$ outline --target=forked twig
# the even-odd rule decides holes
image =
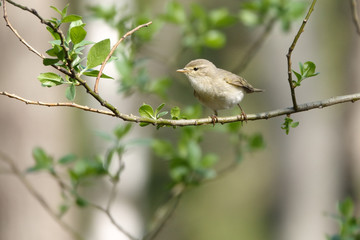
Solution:
[[[292,53],[295,48],[296,44],[300,37],[300,36],[304,31],[305,26],[308,21],[311,14],[314,9],[315,3],[316,5],[316,0],[313,0],[311,5],[308,11],[306,16],[303,21],[290,47],[286,56],[287,57],[288,73],[288,81],[290,86],[291,96],[294,110],[298,110],[298,107],[296,99],[295,91],[295,87],[293,83],[292,74],[292,66],[291,57]]]
[[[29,192],[40,204],[46,211],[62,228],[76,239],[81,240],[84,238],[77,232],[73,229],[67,224],[61,220],[58,216],[51,208],[44,198],[36,191],[32,184],[28,181],[24,175],[18,168],[12,159],[4,153],[0,152],[0,160],[8,164],[13,174],[19,179]]]
[[[117,43],[114,45],[106,58],[102,64],[95,82],[94,88],[94,92],[97,93],[98,93],[98,87],[99,81],[101,77],[103,71],[107,62],[108,62],[110,58],[113,54],[116,49],[119,45],[124,39],[143,27],[148,27],[151,23],[152,25],[152,21],[149,22],[141,25],[140,25],[133,29],[129,31],[119,39]]]

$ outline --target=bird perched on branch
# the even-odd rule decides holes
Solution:
[[[244,78],[225,70],[218,68],[211,62],[205,59],[197,59],[190,62],[183,68],[176,71],[185,74],[189,80],[191,85],[194,89],[194,94],[196,98],[200,100],[200,102],[214,111],[214,115],[212,117],[214,124],[217,120],[218,110],[230,108],[237,104],[240,109],[243,121],[247,119],[246,115],[240,105],[245,93],[262,92],[265,90],[255,88],[247,82]]]

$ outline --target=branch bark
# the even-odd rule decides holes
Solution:
[[[51,107],[72,107],[91,112],[117,117],[125,121],[140,123],[140,122],[147,123],[157,126],[192,126],[213,124],[213,119],[210,117],[198,119],[184,119],[176,120],[159,118],[159,119],[144,118],[130,114],[126,114],[118,112],[116,114],[113,112],[97,109],[73,103],[50,103],[28,100],[19,96],[5,92],[0,92],[0,94],[20,101],[28,104]],[[252,114],[247,114],[247,121],[253,121],[272,118],[284,115],[292,114],[319,108],[319,109],[347,102],[355,102],[360,100],[360,93],[353,94],[333,97],[324,100],[305,103],[297,106],[297,109],[290,107]],[[234,122],[243,121],[241,113],[240,115],[225,117],[218,117],[216,123],[224,124]]]

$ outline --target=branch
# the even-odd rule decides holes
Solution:
[[[9,21],[7,14],[6,3],[6,1],[24,10],[32,12],[31,11],[31,10],[26,7],[19,5],[9,0],[3,0],[3,17],[5,21],[7,27],[11,28],[10,29],[16,36],[29,50],[37,55],[42,58],[45,58],[45,56],[40,53],[35,49],[28,43],[26,42],[12,25]]]
[[[114,218],[109,210],[104,208],[99,205],[89,202],[88,201],[89,206],[90,206],[106,214],[108,218],[109,218],[111,222],[116,228],[130,239],[133,240],[138,240],[128,232],[121,226],[118,224]]]
[[[264,30],[261,35],[257,38],[246,52],[242,58],[242,59],[239,64],[239,65],[233,68],[232,72],[241,72],[245,70],[245,69],[261,47],[261,46],[265,41],[267,37],[271,31],[277,19],[276,17],[272,17],[266,25]]]
[[[288,80],[290,87],[292,100],[293,104],[293,108],[297,111],[298,107],[295,94],[295,87],[293,83],[292,76],[291,57],[292,53],[295,48],[296,44],[299,39],[301,34],[304,32],[304,28],[311,14],[314,9],[315,3],[316,5],[316,0],[313,0],[313,1],[304,20],[303,20],[302,24],[299,29],[290,47],[286,56],[287,57],[288,73]]]
[[[358,14],[357,9],[358,9],[357,4],[357,0],[350,0],[352,16],[355,27],[358,34],[359,36],[360,34],[360,26]]]
[[[73,103],[47,103],[28,100],[6,92],[0,92],[0,95],[2,95],[10,97],[28,104],[51,107],[58,107],[62,106],[67,107],[74,107],[83,110],[117,117],[125,121],[140,123],[140,122],[149,123],[155,126],[187,126],[206,125],[213,124],[213,120],[211,117],[198,119],[185,119],[175,120],[159,118],[160,119],[154,119],[125,114],[118,112],[115,115],[113,112],[105,111],[84,106]],[[360,100],[360,93],[353,94],[334,97],[320,101],[310,102],[298,105],[296,110],[292,107],[274,110],[266,112],[251,114],[247,114],[247,121],[251,121],[274,118],[275,117],[306,111],[318,108],[323,108],[347,102],[355,102]],[[222,117],[218,117],[216,123],[224,124],[234,122],[243,121],[242,115],[235,115],[237,116]]]
[[[101,76],[106,64],[118,46],[124,39],[132,34],[136,31],[144,27],[148,27],[148,26],[153,23],[150,20],[150,22],[140,25],[133,29],[129,31],[124,35],[119,40],[113,47],[108,55],[102,64],[97,77],[96,80],[94,87],[94,92],[97,93],[98,93],[98,86]]]
[[[26,179],[24,175],[18,168],[15,164],[13,160],[2,152],[0,152],[0,160],[4,162],[9,165],[13,174],[19,179],[29,192],[40,204],[46,211],[62,228],[76,239],[80,240],[83,239],[78,233],[67,224],[61,220],[58,216],[51,208],[45,200],[35,189],[30,182]]]

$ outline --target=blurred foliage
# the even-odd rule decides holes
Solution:
[[[339,233],[335,234],[331,236],[327,236],[327,240],[359,240],[360,238],[360,218],[356,217],[354,213],[355,212],[355,208],[353,200],[350,198],[346,198],[346,199],[339,203],[337,208],[338,212],[338,214],[334,216],[333,216],[335,220],[337,220],[339,227]]]
[[[172,81],[167,75],[155,78],[149,75],[146,59],[139,54],[142,47],[151,42],[166,24],[174,25],[180,30],[181,44],[180,52],[185,49],[199,55],[206,49],[218,50],[226,45],[227,38],[224,29],[240,23],[251,27],[260,26],[272,18],[279,20],[284,30],[288,30],[292,22],[304,14],[305,6],[303,2],[284,0],[257,0],[243,3],[241,8],[232,13],[228,8],[207,9],[198,3],[191,3],[187,10],[180,2],[170,1],[162,12],[156,15],[148,11],[131,12],[127,7],[118,8],[114,5],[106,7],[100,6],[88,7],[94,17],[104,20],[108,25],[117,30],[119,37],[140,24],[153,21],[151,26],[133,34],[118,47],[112,59],[120,76],[120,93],[127,95],[137,92],[154,95],[163,100],[167,99],[168,95],[167,91]],[[210,131],[226,135],[234,153],[225,156],[234,156],[233,163],[238,164],[244,157],[246,153],[263,149],[265,145],[262,135],[258,133],[245,134],[242,130],[242,123],[238,122],[219,126],[180,127],[175,130],[171,140],[166,136],[156,136],[149,141],[139,140],[132,143],[148,143],[155,156],[169,163],[168,174],[170,178],[169,186],[191,186],[198,185],[217,176],[216,163],[224,158],[225,154],[210,150],[203,149],[201,143]],[[89,200],[82,197],[78,190],[89,182],[105,178],[116,184],[124,167],[122,160],[125,149],[130,145],[123,140],[131,130],[131,124],[124,124],[117,127],[111,135],[101,133],[102,138],[111,143],[105,154],[88,157],[79,157],[70,153],[56,160],[40,147],[33,150],[34,165],[28,169],[29,173],[45,171],[55,178],[61,188],[63,200],[59,208],[59,216],[63,215],[74,205],[84,207],[89,204]],[[81,15],[67,15],[67,6],[62,10],[52,7],[61,17],[48,20],[54,28],[46,27],[54,40],[50,42],[51,47],[46,53],[51,57],[44,59],[44,65],[55,65],[66,71],[75,71],[77,76],[96,77],[100,71],[93,69],[102,64],[110,51],[110,39],[105,39],[95,43],[85,40],[87,34]],[[78,80],[62,76],[56,73],[48,72],[40,74],[38,78],[43,86],[52,87],[64,84],[68,84],[65,94],[70,101],[74,101],[76,94],[76,86],[80,85]],[[198,118],[203,115],[199,104],[181,109],[177,106],[171,107],[170,114],[172,120]],[[163,111],[165,104],[163,103],[154,108],[148,104],[144,104],[138,108],[141,117],[156,119],[166,116],[170,111]],[[299,84],[305,78],[316,75],[315,66],[308,62],[301,66],[300,73],[293,72],[296,76],[300,76]],[[299,125],[287,116],[282,128],[288,133],[290,128]],[[57,30],[61,26],[68,26],[66,36],[62,37]],[[92,45],[85,57],[83,51],[87,45]],[[116,165],[116,170],[111,172],[111,166]],[[103,73],[102,78],[112,78]],[[161,62],[170,63],[169,58]],[[142,122],[139,126],[147,126]]]

